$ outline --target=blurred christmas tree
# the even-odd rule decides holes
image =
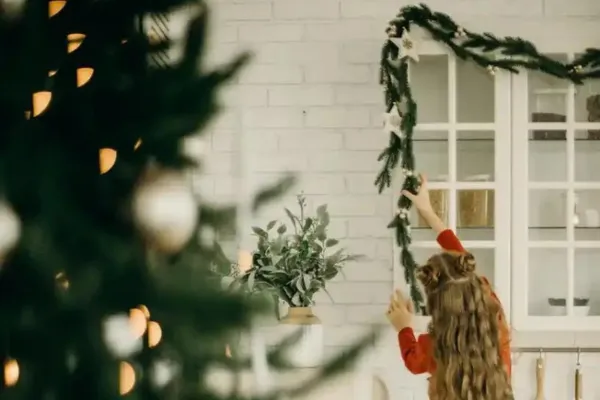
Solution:
[[[0,359],[3,370],[0,398],[25,400],[162,399],[215,399],[202,382],[208,367],[217,364],[233,366],[236,361],[226,358],[224,350],[230,332],[246,329],[258,311],[256,305],[237,295],[222,292],[210,273],[222,257],[213,239],[202,233],[234,229],[235,208],[198,205],[185,176],[189,168],[199,168],[189,151],[192,140],[217,111],[216,92],[248,59],[244,54],[217,71],[205,72],[201,68],[208,12],[202,3],[182,0],[108,0],[28,1],[6,0],[0,3],[0,170]],[[148,35],[143,23],[151,16],[157,33],[167,13],[192,4],[191,18],[181,61],[167,65],[165,56],[171,45],[159,35]],[[367,339],[322,368],[320,376],[328,376],[343,367],[367,343]],[[255,206],[275,196],[290,182],[285,180],[257,195]],[[308,387],[304,384],[290,393],[302,392]],[[269,357],[277,364],[277,351]]]

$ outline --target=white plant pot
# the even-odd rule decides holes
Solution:
[[[320,366],[323,360],[324,348],[324,337],[323,326],[319,318],[314,315],[310,307],[290,307],[286,316],[281,319],[280,323],[287,328],[285,334],[293,334],[299,331],[300,335],[299,340],[290,346],[285,353],[286,361],[295,367],[300,368],[310,368]]]

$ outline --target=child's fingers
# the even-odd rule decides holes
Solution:
[[[401,194],[409,199],[409,200],[414,201],[415,197],[416,196],[412,193],[406,190],[402,190],[401,193]]]
[[[421,187],[426,187],[427,183],[427,175],[425,173],[421,173],[420,175],[419,173],[419,178],[421,183]]]
[[[397,289],[396,289],[394,293],[394,296],[397,302],[401,304],[402,304],[406,303],[406,299],[404,296],[404,295],[401,290]]]

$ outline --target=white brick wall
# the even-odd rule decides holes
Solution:
[[[234,198],[236,161],[235,134],[242,129],[253,138],[253,165],[257,184],[272,181],[281,171],[290,170],[299,172],[300,186],[308,196],[310,207],[327,201],[332,211],[332,234],[341,238],[350,251],[365,254],[370,261],[348,268],[346,278],[332,282],[329,289],[336,303],[323,296],[319,297],[318,313],[327,325],[327,344],[334,350],[351,340],[365,323],[381,320],[392,285],[392,234],[385,227],[390,217],[392,200],[390,191],[378,197],[372,181],[379,166],[375,158],[387,139],[380,133],[381,91],[377,83],[378,57],[386,23],[407,2],[397,0],[214,0],[210,66],[224,61],[241,50],[250,48],[255,54],[253,62],[222,96],[227,109],[211,126],[211,151],[205,177],[201,178],[203,195],[227,201]],[[434,9],[447,12],[467,27],[532,39],[546,35],[572,35],[597,38],[600,46],[600,2],[596,0],[433,0],[426,2]],[[381,342],[387,344],[373,362],[394,375],[397,399],[426,399],[424,379],[408,376],[399,362],[394,339],[391,335]],[[566,399],[572,392],[572,371],[575,363],[570,355],[551,355],[548,360],[547,399]],[[520,334],[515,337],[515,344],[525,346],[599,344],[600,334]],[[515,384],[519,399],[533,396],[533,355],[524,355],[516,361]],[[293,198],[287,197],[261,213],[260,222],[279,215],[282,205],[293,206]],[[600,396],[600,384],[589,378],[585,381],[586,398]],[[600,365],[600,356],[585,355],[588,378]]]

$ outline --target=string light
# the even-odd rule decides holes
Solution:
[[[135,144],[134,146],[134,150],[136,150],[141,146],[142,142],[142,140],[140,139],[138,139]]]
[[[76,70],[77,82],[77,87],[81,87],[90,81],[94,72],[93,68],[84,67],[86,68],[79,68]]]
[[[31,111],[25,111],[25,119],[29,120],[31,117]]]
[[[131,391],[134,387],[136,379],[135,375],[135,371],[133,367],[128,363],[124,361],[120,362],[119,380],[119,392],[121,395],[125,395]]]
[[[108,148],[102,148],[99,152],[99,162],[100,174],[103,174],[107,172],[115,165],[117,157],[117,153],[114,149]]]
[[[81,45],[85,37],[85,35],[80,33],[74,33],[67,35],[67,42],[68,40],[67,49],[68,53],[70,53],[78,49]]]
[[[48,5],[49,15],[50,18],[54,16],[60,12],[65,6],[66,5],[66,1],[62,0],[64,1],[49,1]]]
[[[155,321],[150,321],[148,325],[148,346],[152,348],[153,347],[157,346],[159,344],[162,337],[162,330],[159,324]]]
[[[54,71],[49,71],[48,74],[49,78],[50,77],[54,76],[57,72],[57,70],[52,70]]]
[[[48,91],[41,91],[33,94],[33,117],[39,116],[42,112],[46,110],[52,98],[52,93]]]
[[[146,315],[142,309],[138,308],[130,309],[129,317],[130,321],[135,337],[141,337],[146,331],[148,324],[148,319]]]
[[[18,362],[14,359],[8,359],[4,364],[4,382],[7,387],[15,386],[19,379],[20,372],[20,368]]]
[[[143,305],[141,305],[130,310],[129,317],[133,333],[136,337],[140,337],[148,331],[148,346],[153,347],[157,346],[162,338],[162,329],[157,321],[150,321],[150,313],[147,307]]]

